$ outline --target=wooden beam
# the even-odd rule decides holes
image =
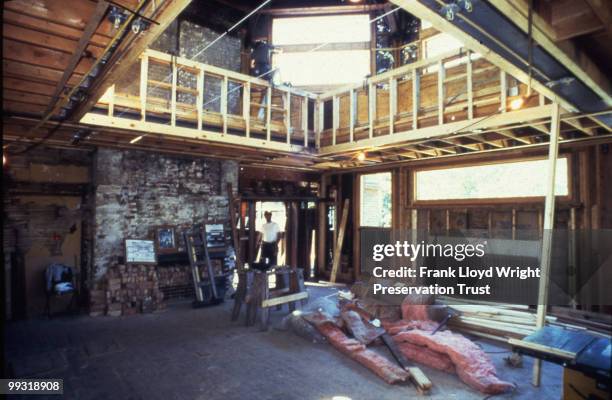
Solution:
[[[50,113],[53,109],[61,93],[77,65],[81,59],[84,51],[88,45],[91,39],[103,18],[109,5],[108,1],[100,0],[96,5],[94,12],[89,19],[82,35],[79,40],[67,66],[60,80],[56,86],[50,103],[44,113]]]
[[[545,325],[549,291],[550,277],[550,269],[552,253],[552,245],[555,211],[555,187],[556,171],[559,143],[560,119],[560,108],[558,104],[554,103],[552,108],[550,138],[549,141],[549,151],[547,167],[548,171],[544,211],[543,235],[540,262],[540,274],[538,292],[538,300],[536,318],[536,329],[542,328]],[[534,363],[533,376],[533,386],[539,386],[540,382],[541,366],[541,359],[536,359]]]
[[[342,249],[344,241],[345,232],[348,219],[348,213],[350,204],[350,200],[346,198],[343,205],[341,221],[338,229],[338,233],[337,242],[335,248],[332,266],[330,281],[335,284],[337,278],[338,272],[340,265],[342,253]]]
[[[582,51],[570,41],[566,41],[562,43],[555,43],[554,39],[548,35],[539,20],[534,19],[532,32],[535,42],[562,64],[580,80],[587,86],[600,96],[608,106],[612,106],[612,87],[609,75],[608,76]],[[522,0],[513,1],[501,0],[490,0],[490,3],[509,19],[515,23],[523,32],[528,32],[528,16],[525,11],[526,5],[526,1]],[[542,93],[546,95],[546,93],[537,88]]]
[[[86,100],[79,105],[72,115],[71,119],[78,121],[90,110],[109,87],[123,77],[129,69],[138,59],[143,51],[152,43],[156,40],[186,7],[190,4],[191,0],[168,0],[158,5],[157,10],[149,17],[160,24],[151,24],[146,32],[137,35],[132,41],[128,40],[119,45],[117,52],[121,52],[120,62],[116,61],[109,66],[104,72],[104,74],[98,77],[91,89]]]
[[[391,0],[391,2],[401,7],[406,11],[418,18],[429,21],[437,30],[448,33],[464,43],[467,48],[482,55],[486,59],[498,67],[502,69],[526,85],[530,80],[528,74],[507,60],[484,45],[477,39],[468,34],[448,20],[442,15],[431,9],[417,0]],[[537,81],[533,80],[532,85],[536,90],[555,102],[557,102],[566,109],[570,111],[578,111],[573,105],[542,84]]]
[[[368,85],[368,108],[369,138],[372,139],[374,130],[376,111],[376,85],[370,82]]]

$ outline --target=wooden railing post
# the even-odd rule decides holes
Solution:
[[[336,145],[337,141],[337,131],[339,124],[339,99],[337,96],[333,96],[332,99],[332,145]]]
[[[176,63],[176,58],[172,56],[172,73],[171,96],[171,126],[174,127],[176,126],[176,119],[177,87],[177,75],[178,75]]]
[[[146,110],[147,98],[148,76],[148,57],[145,53],[142,57],[141,62],[140,87],[140,92],[141,114],[141,119],[144,123],[146,120]]]
[[[394,133],[394,119],[397,112],[397,80],[394,76],[389,79],[389,133],[392,134]]]
[[[369,138],[373,138],[374,129],[374,125],[376,114],[376,86],[373,82],[369,82],[368,87],[368,108],[369,130]]]
[[[285,124],[286,128],[287,138],[286,137],[287,144],[291,144],[291,94],[290,89],[288,89],[285,96],[286,100],[285,115]]]
[[[246,138],[250,137],[250,116],[251,102],[250,98],[251,90],[251,82],[246,82],[243,87],[243,117],[245,121],[245,128]]]
[[[302,114],[301,112],[302,120],[302,127],[304,138],[304,147],[308,147],[308,109],[309,99],[308,95],[303,97],[302,108]]]
[[[267,86],[266,97],[266,140],[269,141],[271,140],[271,119],[272,95],[272,91],[271,86]]]
[[[468,119],[474,119],[473,94],[473,78],[472,63],[471,58],[472,52],[468,51],[467,55],[468,55],[466,67],[467,87],[467,91],[468,113]]]
[[[507,76],[505,72],[506,71],[500,70],[500,109],[503,114],[507,111]]]
[[[420,99],[419,98],[420,80],[418,72],[415,67],[412,71],[412,102],[413,102],[412,106],[413,121],[412,126],[414,130],[418,129],[418,115],[419,103]]]
[[[355,108],[356,104],[355,94],[355,90],[351,89],[349,93],[350,98],[349,105],[350,108],[349,113],[349,141],[352,142],[354,141],[354,133],[356,112]]]
[[[115,91],[115,85],[113,85],[109,88],[108,92],[109,94],[108,110],[108,114],[109,118],[114,116],[114,111]]]
[[[200,69],[198,72],[197,83],[197,108],[196,106],[197,112],[197,129],[202,131],[203,119],[204,115],[203,114],[204,90],[204,70]]]
[[[316,148],[320,150],[321,144],[321,137],[323,129],[324,123],[324,101],[317,99],[315,105],[315,125],[314,123],[315,129],[315,136]]]
[[[444,64],[441,59],[438,63],[438,124],[443,126],[444,122],[444,103],[445,97],[444,82],[445,72],[444,68]]]
[[[228,87],[229,81],[227,76],[224,76],[221,88],[221,94],[220,111],[222,116],[223,128],[223,134],[227,134],[228,124],[228,120],[227,116],[228,112]]]

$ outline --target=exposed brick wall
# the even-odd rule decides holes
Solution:
[[[148,238],[156,225],[188,226],[197,223],[216,220],[226,220],[228,216],[228,203],[226,191],[226,183],[232,183],[233,188],[237,188],[238,174],[238,164],[233,161],[224,161],[174,157],[139,151],[120,151],[108,149],[99,149],[95,163],[95,219],[94,270],[92,275],[97,279],[103,276],[108,267],[123,257],[125,238]]]

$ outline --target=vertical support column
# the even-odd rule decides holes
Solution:
[[[285,122],[287,138],[286,139],[287,144],[290,144],[291,126],[291,93],[289,88],[285,96],[286,100],[285,115]]]
[[[578,262],[577,247],[577,235],[576,231],[577,227],[576,218],[576,208],[572,207],[570,210],[568,251],[569,269],[569,293],[575,296],[577,285],[577,266]],[[575,297],[571,301],[570,305],[572,309],[577,309],[577,303]]]
[[[506,71],[500,70],[500,109],[503,114],[507,111],[507,76],[505,72]]]
[[[318,212],[317,237],[317,270],[320,275],[326,271],[326,245],[327,223],[327,204],[325,200],[327,197],[327,175],[323,174],[322,173],[320,181],[319,193]]]
[[[115,91],[115,85],[113,85],[109,88],[108,92],[109,96],[108,107],[108,115],[109,117],[113,117],[114,113],[114,109]]]
[[[203,119],[203,111],[204,89],[204,70],[200,69],[198,73],[197,80],[197,97],[196,101],[197,101],[196,107],[197,111],[197,129],[202,131]]]
[[[369,138],[373,138],[374,128],[374,123],[376,116],[376,85],[369,81],[368,86],[368,111],[369,133]]]
[[[349,109],[350,107],[349,114],[349,142],[353,142],[354,140],[354,134],[356,110],[355,109],[356,103],[355,94],[355,90],[351,88],[349,92]]]
[[[271,86],[267,86],[266,99],[266,140],[269,141],[271,140],[271,119],[272,95],[272,91]]]
[[[467,79],[467,89],[468,115],[468,119],[474,119],[473,94],[473,79],[472,62],[471,58],[472,54],[471,51],[468,51],[468,57],[466,67],[467,69],[466,73]]]
[[[419,93],[420,79],[417,69],[416,68],[412,70],[412,108],[413,120],[412,127],[415,131],[418,127],[418,117],[419,101],[420,101],[419,97]]]
[[[444,102],[445,98],[444,81],[445,75],[444,64],[441,59],[438,63],[438,81],[437,85],[438,101],[438,124],[443,126],[444,122]]]
[[[139,96],[140,94],[141,110],[141,121],[146,122],[146,110],[147,98],[148,76],[148,55],[144,54],[141,60],[140,83],[140,91]]]
[[[332,145],[336,145],[337,139],[337,132],[339,124],[339,99],[337,96],[333,96],[332,101]]]
[[[397,79],[392,77],[389,80],[389,134],[394,134],[394,119],[397,112]]]
[[[303,98],[302,106],[302,110],[301,114],[302,118],[301,123],[302,121],[302,129],[304,137],[304,147],[308,147],[308,141],[309,137],[308,132],[308,112],[309,98],[306,94]]]
[[[250,97],[251,93],[251,82],[246,82],[243,87],[243,116],[245,123],[245,133],[247,138],[251,137],[250,136],[250,117],[251,101]]]
[[[223,134],[227,134],[228,124],[227,125],[228,101],[228,86],[229,82],[227,76],[224,76],[221,88],[221,94],[220,111],[222,116],[223,126]]]
[[[172,72],[171,95],[171,126],[174,127],[176,126],[176,112],[177,78],[178,73],[176,63],[176,58],[172,56]]]
[[[560,108],[558,103],[554,103],[552,109],[550,134],[549,143],[549,152],[547,165],[548,173],[546,185],[546,192],[544,212],[543,232],[540,264],[540,275],[538,293],[538,300],[536,318],[536,329],[542,328],[545,324],[549,291],[549,285],[552,245],[555,209],[555,182],[558,151],[560,124]],[[541,359],[536,359],[534,363],[532,384],[535,386],[540,386],[541,368]]]

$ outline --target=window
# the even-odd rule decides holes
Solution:
[[[278,79],[282,82],[289,82],[295,86],[311,86],[338,85],[359,82],[370,73],[370,52],[369,48],[371,36],[369,18],[366,14],[353,15],[304,17],[278,18],[273,20],[272,35],[272,44],[281,51],[273,56],[273,66],[278,69]],[[312,49],[327,43],[327,45],[313,51]]]
[[[391,227],[391,204],[392,180],[390,172],[362,175],[360,183],[360,225],[364,227]]]
[[[416,171],[415,176],[415,200],[420,201],[447,200],[476,199],[517,198],[539,197],[545,195],[547,172],[547,159],[535,160],[442,169]],[[568,171],[568,159],[564,157],[557,160],[557,167],[555,187],[556,196],[569,196]]]

